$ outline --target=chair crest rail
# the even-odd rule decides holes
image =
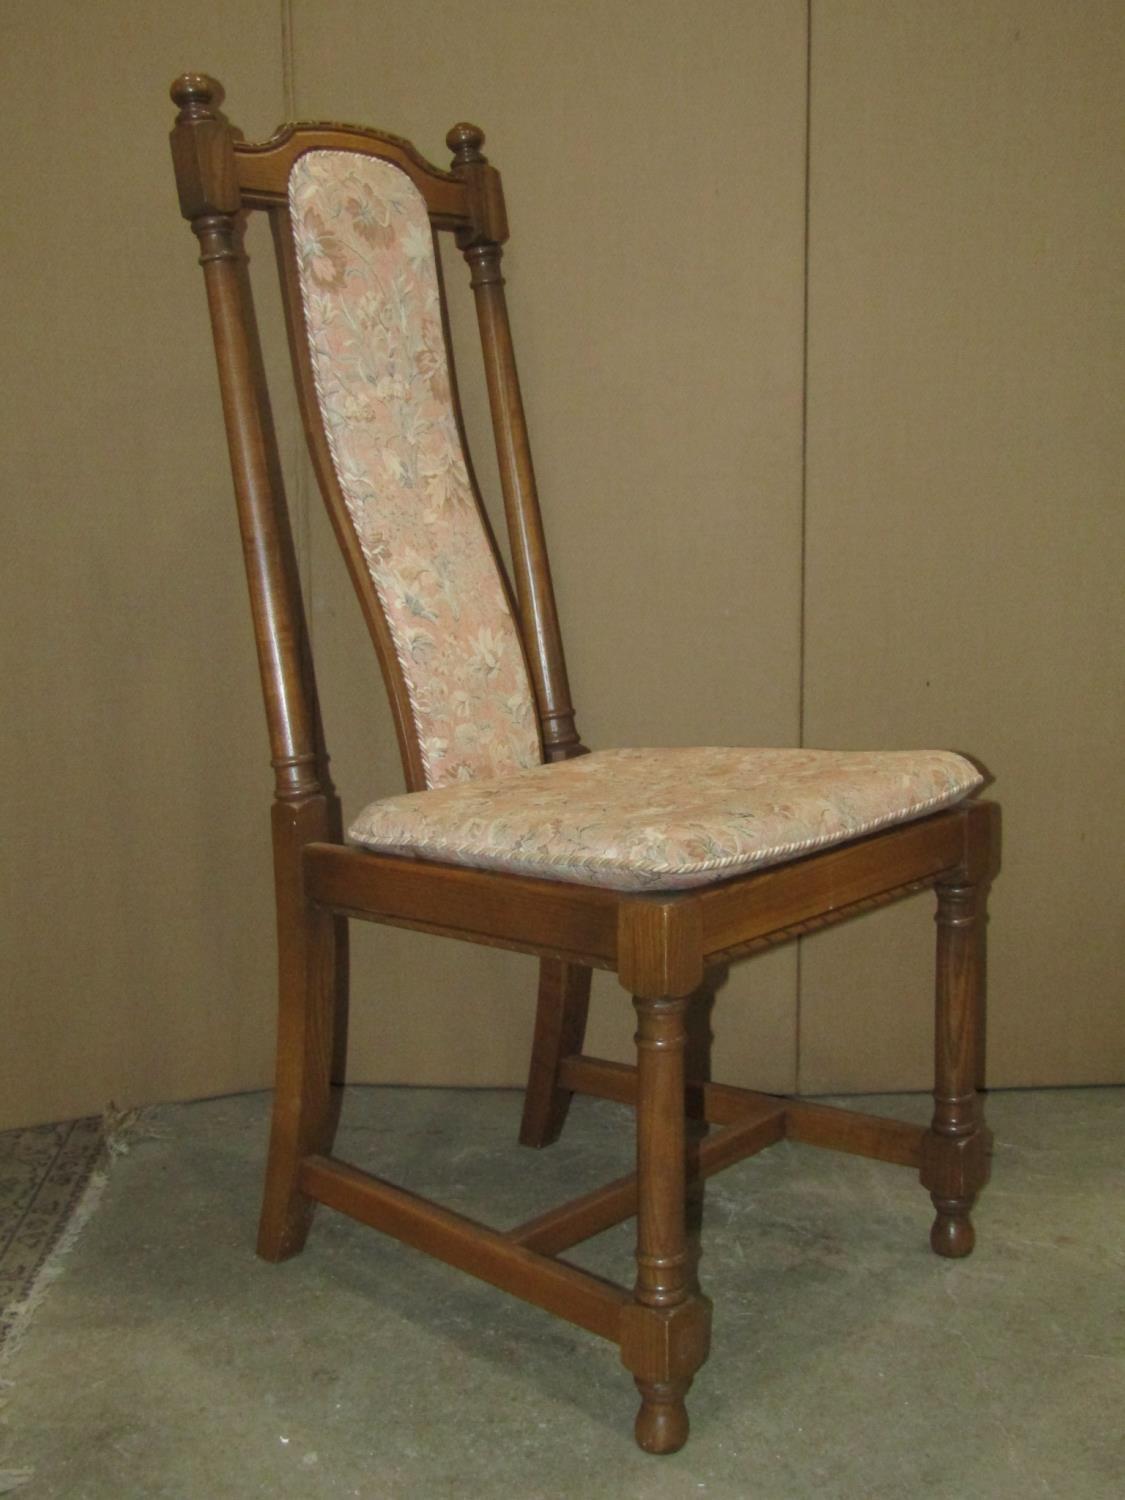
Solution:
[[[298,158],[309,150],[341,150],[377,157],[402,169],[420,191],[438,228],[464,233],[470,232],[474,222],[471,195],[463,180],[427,161],[409,142],[389,134],[350,125],[320,122],[296,122],[285,125],[266,142],[234,141],[233,148],[236,175],[244,206],[267,208],[287,203],[289,174]]]

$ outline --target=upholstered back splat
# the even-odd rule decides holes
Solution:
[[[312,150],[298,157],[289,176],[289,197],[306,329],[318,401],[337,480],[388,624],[410,701],[428,787],[505,773],[539,764],[542,758],[534,701],[516,625],[468,474],[452,399],[431,228],[424,200],[407,175],[389,162],[344,151]]]

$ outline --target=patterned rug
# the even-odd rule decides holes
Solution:
[[[52,1278],[54,1251],[63,1252],[94,1208],[104,1178],[105,1142],[102,1117],[0,1132],[0,1355],[11,1352],[27,1319]]]

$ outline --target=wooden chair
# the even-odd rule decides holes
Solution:
[[[171,137],[181,207],[201,246],[276,781],[272,818],[281,976],[277,1084],[258,1252],[279,1261],[302,1249],[316,1203],[335,1208],[616,1343],[642,1397],[635,1437],[651,1453],[674,1452],[688,1436],[684,1396],[708,1352],[710,1305],[695,1279],[689,1211],[703,1178],[784,1138],[915,1167],[937,1210],[930,1243],[941,1256],[966,1256],[974,1244],[969,1212],[986,1177],[987,1141],[977,1097],[984,892],[995,866],[994,808],[970,798],[982,779],[969,762],[943,751],[874,755],[802,751],[585,751],[575,726],[499,268],[507,232],[499,175],[482,154],[482,132],[465,123],[451,129],[452,171],[432,167],[404,139],[332,123],[287,125],[263,145],[246,143],[219,112],[220,85],[188,73],[171,86],[179,111]],[[330,1079],[349,918],[388,923],[537,956],[540,993],[520,1140],[541,1147],[556,1138],[575,1091],[636,1106],[637,1173],[509,1230],[492,1230],[334,1159]],[[926,887],[937,888],[936,1101],[930,1129],[684,1077],[689,1003],[717,967]],[[366,808],[343,841],[340,807],[329,780],[304,615],[240,235],[243,214],[264,211],[274,232],[295,375],[311,457],[386,679],[409,793]],[[468,264],[477,307],[513,564],[514,603],[466,463],[433,232],[452,232]],[[629,1068],[582,1054],[591,969],[611,969],[635,1003],[637,1064]],[[569,1247],[633,1215],[637,1218],[636,1285],[616,1286],[557,1258]]]

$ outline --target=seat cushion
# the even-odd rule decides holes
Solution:
[[[557,764],[390,798],[368,805],[349,827],[349,841],[376,851],[623,890],[680,889],[731,877],[928,814],[962,800],[984,780],[972,763],[948,751],[869,752],[786,749],[664,748],[606,750]]]

